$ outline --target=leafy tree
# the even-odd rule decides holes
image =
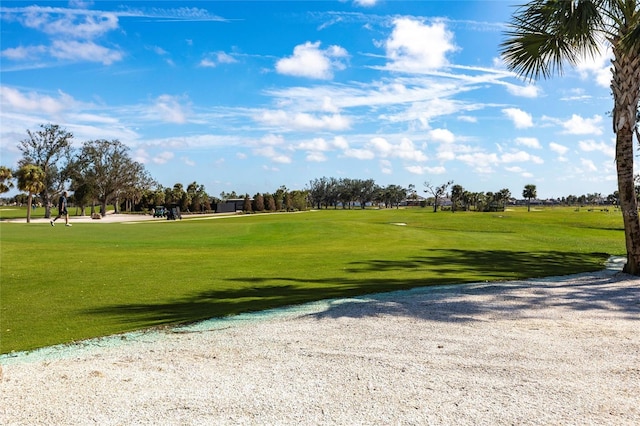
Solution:
[[[556,73],[562,74],[564,63],[575,64],[586,54],[593,56],[599,49],[599,40],[605,40],[611,46],[613,55],[611,88],[613,96],[613,130],[616,136],[615,158],[620,202],[624,224],[627,255],[627,262],[623,271],[635,275],[640,275],[640,219],[638,215],[638,200],[635,192],[633,175],[634,169],[634,153],[633,136],[640,140],[638,129],[640,94],[640,2],[636,0],[534,0],[517,9],[512,19],[506,40],[502,45],[502,55],[509,69],[530,79],[547,78]]]
[[[338,179],[334,178],[330,178],[327,184],[324,202],[327,207],[331,205],[336,209],[339,201],[340,189],[340,184]]]
[[[80,169],[80,173],[94,186],[95,196],[101,204],[101,214],[106,214],[106,207],[108,203],[113,202],[117,210],[120,201],[128,191],[140,186],[141,181],[149,178],[143,165],[132,160],[128,154],[129,148],[117,140],[95,140],[84,143],[79,154],[76,163]]]
[[[294,210],[294,205],[293,198],[291,192],[287,191],[284,195],[284,207],[285,211],[289,212]]]
[[[243,207],[243,211],[246,213],[251,213],[252,211],[252,203],[250,198],[248,194],[246,194],[244,198]]]
[[[360,204],[361,208],[364,209],[369,202],[373,201],[374,196],[378,190],[378,187],[373,179],[362,180],[358,179],[351,180],[352,186],[352,192],[356,199]]]
[[[308,204],[308,191],[304,190],[295,190],[287,193],[288,198],[290,203],[289,211],[303,211],[307,210]]]
[[[140,203],[142,207],[150,209],[155,208],[155,206],[160,206],[165,204],[165,195],[164,188],[160,185],[156,183],[154,188],[150,188],[143,191],[141,198]]]
[[[266,210],[271,211],[271,212],[276,211],[276,207],[275,200],[272,194],[267,193],[264,197],[265,207]]]
[[[502,205],[502,209],[505,209],[507,204],[511,198],[511,193],[509,189],[505,188],[503,188],[498,192],[500,201],[501,201]]]
[[[434,212],[437,212],[437,208],[439,204],[439,200],[444,197],[446,193],[448,188],[453,184],[453,181],[449,181],[439,186],[435,186],[428,182],[424,183],[426,193],[431,194],[434,198]]]
[[[531,199],[535,199],[537,196],[537,190],[536,185],[530,184],[525,185],[525,186],[523,190],[522,196],[527,199],[527,206],[529,213],[530,211],[530,207]]]
[[[189,210],[195,212],[200,212],[204,210],[210,210],[209,197],[205,190],[204,185],[198,185],[195,181],[188,185],[187,190],[187,194],[189,195],[190,203]]]
[[[382,200],[386,206],[394,207],[394,204],[398,209],[400,204],[407,196],[407,192],[408,190],[398,185],[391,184],[384,188],[380,190]]]
[[[311,204],[321,210],[322,203],[326,201],[329,183],[329,179],[325,177],[321,177],[323,178],[313,180],[309,182],[308,187],[309,197]]]
[[[337,202],[341,202],[344,210],[348,206],[351,210],[351,204],[354,199],[354,188],[353,181],[348,178],[343,178],[338,181],[337,194]]]
[[[35,131],[27,130],[28,138],[21,141],[18,147],[24,157],[18,163],[19,167],[27,165],[34,165],[40,167],[44,173],[44,186],[39,193],[45,206],[45,218],[51,217],[51,197],[62,190],[66,182],[70,180],[72,171],[69,167],[71,163],[71,142],[73,134],[63,129],[58,125],[48,124],[40,126],[41,130]]]
[[[265,210],[264,198],[262,194],[260,193],[256,193],[253,198],[252,207],[253,211],[260,212],[261,212]]]
[[[285,200],[286,194],[288,193],[288,189],[283,185],[276,191],[274,195],[276,210],[279,211],[286,209]]]
[[[74,191],[74,199],[75,203],[80,209],[80,213],[83,217],[85,214],[85,209],[87,205],[92,205],[91,214],[95,213],[95,201],[97,198],[97,188],[92,182],[80,174],[72,179],[71,189]]]
[[[5,193],[9,191],[13,187],[13,183],[10,181],[13,177],[10,169],[4,166],[0,166],[0,193]]]
[[[23,165],[17,172],[16,175],[18,183],[18,188],[22,191],[28,192],[27,213],[27,223],[30,223],[31,219],[31,212],[33,201],[33,194],[41,193],[44,189],[45,183],[45,173],[40,167],[32,164]]]

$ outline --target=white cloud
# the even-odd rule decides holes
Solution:
[[[599,115],[595,115],[591,118],[584,118],[574,113],[570,119],[561,125],[565,128],[564,133],[576,135],[583,135],[588,134],[597,135],[601,135],[603,132],[600,126],[603,117]]]
[[[174,158],[174,153],[168,151],[164,151],[154,157],[152,160],[155,164],[164,164]]]
[[[323,138],[315,138],[310,141],[305,141],[300,143],[297,147],[299,149],[308,151],[306,158],[307,161],[316,162],[322,162],[327,161],[327,156],[323,153],[332,149],[332,144],[328,142]]]
[[[413,174],[423,175],[424,174],[440,175],[446,173],[446,168],[443,166],[432,166],[434,167],[426,166],[408,166],[404,169]]]
[[[192,167],[196,166],[196,162],[192,160],[187,157],[182,157],[181,159],[185,165]]]
[[[337,113],[339,112],[339,108],[335,106],[335,105],[331,97],[327,96],[324,96],[321,108],[322,111],[327,112],[333,113]]]
[[[538,164],[542,164],[544,161],[540,157],[532,155],[524,151],[516,151],[518,152],[505,153],[500,157],[501,161],[505,163],[520,162],[532,162]]]
[[[265,145],[276,146],[284,144],[285,141],[283,136],[281,135],[269,134],[260,139],[260,142]]]
[[[592,140],[588,140],[579,142],[579,147],[582,151],[589,152],[597,151],[601,152],[607,156],[611,158],[615,158],[615,147],[613,144],[609,144],[602,142],[596,142]]]
[[[64,36],[79,39],[91,39],[99,36],[118,28],[118,19],[117,15],[113,13],[88,11],[79,9],[54,9],[47,7],[30,6],[24,9],[24,14],[19,15],[22,22],[25,26],[53,36]]]
[[[44,112],[50,114],[55,114],[64,110],[75,102],[72,97],[62,92],[59,92],[59,98],[55,98],[47,95],[42,95],[35,92],[23,93],[16,89],[4,86],[0,86],[0,103],[4,112],[15,109],[16,110],[35,112]]]
[[[537,98],[540,92],[538,87],[534,85],[521,86],[508,83],[505,83],[508,92],[515,96],[530,98]]]
[[[350,146],[349,145],[347,141],[344,137],[340,136],[338,136],[334,138],[333,145],[337,148],[342,149],[346,149]]]
[[[82,41],[69,41],[55,40],[50,50],[51,55],[56,58],[77,61],[99,62],[105,65],[109,65],[122,59],[123,55],[121,52],[98,45],[90,41],[80,42]]]
[[[408,166],[404,169],[411,173],[420,175],[424,173],[424,170],[422,166]]]
[[[44,55],[63,60],[97,62],[108,65],[123,59],[124,55],[119,49],[106,47],[96,44],[93,40],[119,28],[118,17],[116,13],[78,9],[32,6],[22,8],[4,9],[10,16],[14,17],[24,26],[41,32],[52,38],[50,45],[42,44],[38,45],[13,47],[3,51],[1,56],[15,61],[35,60]]]
[[[175,97],[168,95],[162,95],[157,98],[154,108],[155,112],[160,116],[163,121],[180,124],[184,124],[187,120],[184,108]]]
[[[346,157],[353,158],[361,160],[370,160],[375,158],[375,153],[367,149],[348,149],[343,152]]]
[[[525,170],[518,166],[514,166],[512,167],[505,167],[505,171],[506,170],[513,173],[521,173]]]
[[[255,120],[264,124],[271,126],[278,126],[287,128],[289,130],[345,130],[349,128],[351,124],[349,119],[339,114],[323,115],[318,116],[307,113],[297,112],[299,113],[292,113],[282,110],[275,111],[264,111],[254,117]]]
[[[455,159],[455,154],[453,151],[445,150],[440,150],[437,154],[437,158],[442,161],[450,161]]]
[[[298,148],[303,150],[318,151],[326,151],[330,150],[330,144],[323,138],[315,138],[310,141],[306,141],[302,142],[298,145]]]
[[[380,168],[382,173],[385,174],[392,174],[393,172],[392,164],[390,161],[386,160],[381,160],[380,163]]]
[[[436,142],[448,143],[452,143],[455,141],[455,137],[453,133],[447,129],[433,129],[428,134],[429,138]]]
[[[440,21],[427,25],[420,21],[408,18],[399,18],[394,21],[394,28],[385,45],[388,62],[386,67],[391,70],[414,73],[422,73],[448,66],[446,55],[457,49],[453,42],[453,33],[447,30],[444,22]]]
[[[512,120],[516,128],[528,128],[533,126],[532,116],[528,113],[517,108],[508,108],[501,110],[508,118]]]
[[[2,57],[4,57],[10,60],[25,60],[34,59],[47,52],[48,48],[42,44],[37,46],[20,46],[13,48],[8,48],[4,50],[0,53]]]
[[[585,172],[594,172],[598,171],[598,169],[595,165],[592,160],[582,158],[581,157],[580,162]]]
[[[612,75],[610,70],[611,66],[611,60],[613,57],[612,51],[610,46],[604,46],[600,45],[600,52],[593,57],[588,56],[580,60],[576,66],[576,67],[582,78],[593,78],[598,85],[602,87],[608,88],[611,83]]]
[[[553,142],[549,143],[549,145],[550,150],[554,152],[555,152],[561,156],[563,156],[568,152],[569,148],[563,145]]]
[[[229,64],[239,62],[234,57],[222,51],[207,55],[205,58],[203,58],[199,64],[202,67],[207,67],[211,68],[215,67],[220,64]]]
[[[323,162],[327,161],[327,157],[321,152],[312,152],[308,153],[306,157],[305,157],[307,161],[312,162]]]
[[[292,160],[289,156],[279,153],[275,150],[273,146],[264,146],[266,147],[256,148],[254,151],[255,154],[269,158],[272,161],[277,163],[288,164],[292,162]]]
[[[458,154],[457,159],[461,161],[479,173],[489,173],[493,172],[495,166],[500,163],[500,159],[498,157],[496,153],[489,153],[477,152],[475,153],[471,153],[459,155]]]
[[[389,142],[384,138],[380,137],[376,137],[371,139],[367,145],[367,148],[371,151],[378,153],[378,155],[382,157],[399,158],[405,160],[421,162],[426,161],[427,157],[421,150],[417,149],[412,141],[407,138],[402,138],[398,144],[393,144]]]
[[[327,49],[323,50],[320,49],[320,42],[306,42],[306,43],[295,47],[292,56],[281,59],[276,63],[276,69],[278,73],[288,75],[318,79],[332,79],[334,70],[341,70],[345,68],[343,60],[348,57],[347,51],[343,48],[339,46],[331,46]]]
[[[478,121],[476,117],[470,116],[462,115],[457,117],[458,120],[470,123],[477,123]]]
[[[132,159],[137,162],[144,164],[147,164],[149,161],[149,157],[150,157],[146,150],[139,148],[133,153]]]
[[[530,148],[534,148],[538,149],[542,147],[541,146],[537,138],[531,137],[517,137],[515,140],[516,144],[526,146]]]
[[[359,6],[366,7],[370,7],[375,6],[378,0],[354,0],[354,4]]]

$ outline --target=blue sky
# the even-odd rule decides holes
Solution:
[[[76,147],[91,139],[118,139],[129,147],[132,158],[143,163],[154,179],[164,186],[197,181],[211,194],[273,192],[281,186],[301,190],[313,179],[323,177],[373,179],[380,185],[413,185],[424,196],[424,181],[437,185],[451,180],[471,191],[497,191],[506,187],[518,198],[526,184],[536,184],[539,198],[600,193],[605,196],[616,190],[613,136],[610,123],[609,54],[606,48],[598,58],[586,58],[575,68],[566,67],[564,76],[532,84],[509,73],[499,58],[499,45],[504,39],[505,25],[518,1],[407,1],[375,0],[345,1],[157,1],[121,2],[117,1],[25,2],[6,0],[1,3],[0,164],[14,167],[20,156],[17,143],[26,137],[26,129],[37,130],[40,124],[57,123],[73,133]]]

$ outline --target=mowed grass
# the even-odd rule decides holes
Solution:
[[[46,224],[0,223],[0,353],[25,350],[150,327],[189,322],[316,300],[442,284],[476,282],[571,274],[602,269],[608,255],[624,255],[624,237],[620,212],[591,212],[560,208],[529,212],[523,209],[498,213],[437,212],[419,208],[378,210],[334,210],[284,214],[235,216],[222,219],[169,221],[132,224],[120,223],[77,223],[71,228]]]

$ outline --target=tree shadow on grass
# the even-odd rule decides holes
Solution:
[[[565,275],[590,270],[594,271],[602,269],[602,261],[609,256],[604,253],[571,253],[555,251],[535,252],[530,252],[506,250],[485,250],[481,251],[452,249],[431,249],[426,255],[413,257],[401,261],[381,259],[353,262],[346,270],[351,273],[374,272],[391,272],[395,270],[424,269],[440,274],[455,274],[462,275],[466,273],[483,276],[487,279],[524,278],[561,275]]]
[[[155,325],[192,323],[200,320],[299,304],[316,300],[347,298],[375,293],[405,290],[420,287],[478,282],[478,275],[489,281],[569,274],[578,271],[602,269],[602,265],[593,259],[605,259],[605,255],[553,252],[473,251],[457,250],[434,250],[428,255],[397,261],[376,259],[353,262],[333,277],[325,278],[278,276],[239,277],[227,280],[235,283],[233,288],[213,289],[195,293],[170,302],[121,304],[106,306],[83,312],[84,314],[108,316],[128,324],[134,323],[141,328]],[[532,295],[525,297],[517,296],[519,306],[537,306],[542,302],[534,294],[550,284],[543,281],[534,285],[529,282],[483,285],[476,287],[446,287],[428,293],[432,295],[417,305],[408,302],[399,304],[389,303],[388,294],[351,302],[353,306],[341,302],[316,316],[347,316],[370,315],[370,311],[381,314],[404,315],[443,321],[459,321],[463,318],[471,318],[487,309],[500,309],[500,298],[508,298],[513,290],[520,287],[532,288]],[[571,309],[601,309],[607,306],[625,310],[637,317],[639,291],[618,294],[603,287],[585,285],[585,289],[571,291],[576,299],[562,301]],[[474,305],[472,300],[465,306],[450,310],[451,288],[462,294],[474,291],[493,295],[495,303]],[[628,300],[635,297],[636,305]],[[605,283],[613,278],[603,278]],[[256,269],[264,269],[263,264]]]

